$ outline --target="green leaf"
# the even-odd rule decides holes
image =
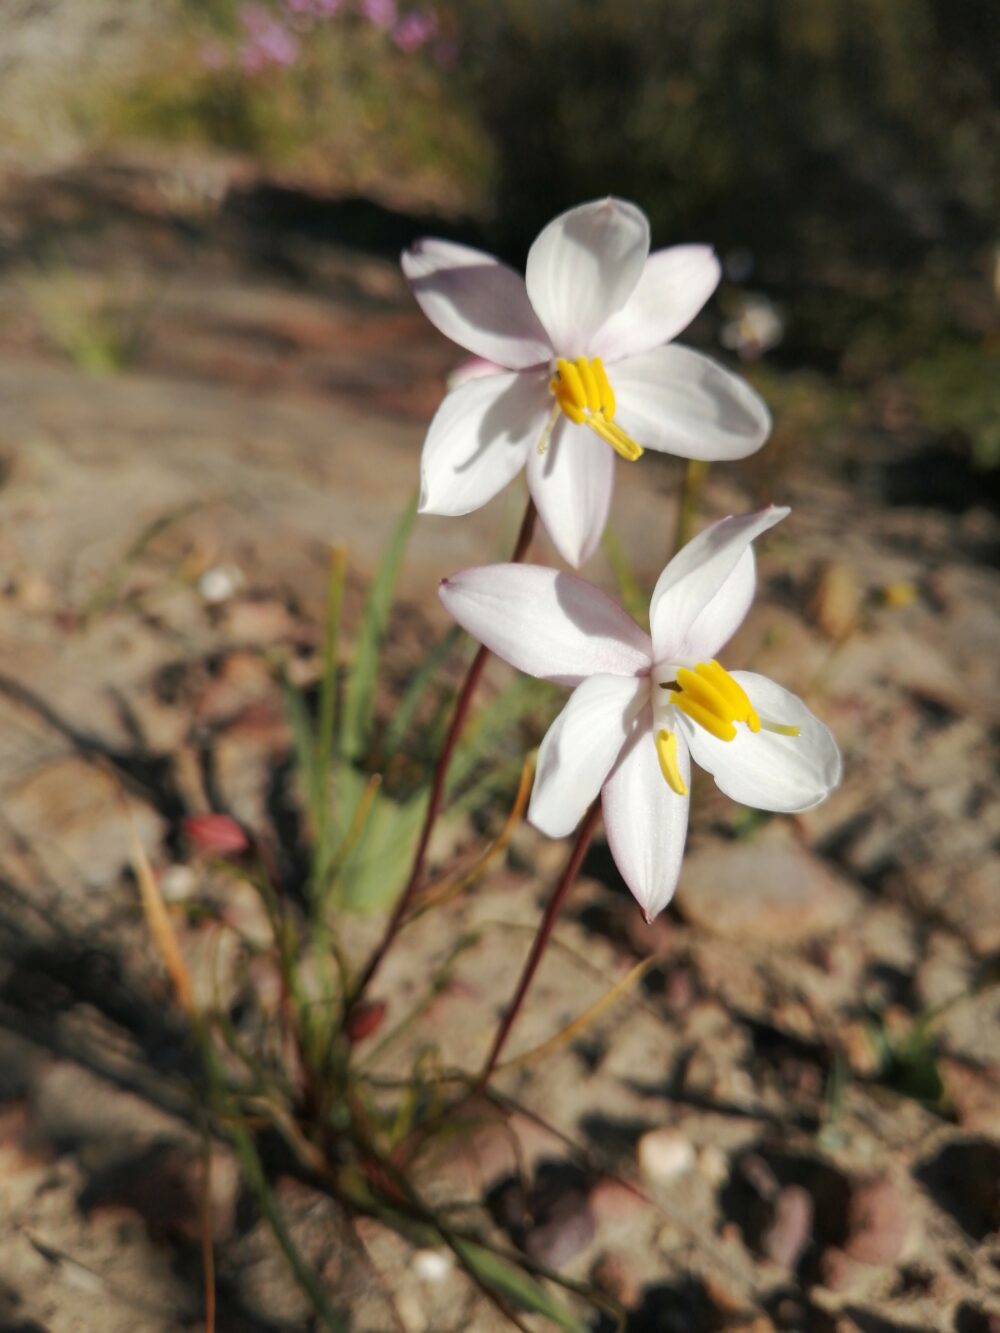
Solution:
[[[331,894],[331,902],[343,911],[372,912],[384,909],[396,900],[409,875],[414,848],[426,808],[427,792],[422,790],[404,802],[397,801],[380,792],[376,794],[362,828],[355,828],[356,816],[370,780],[369,776],[343,763],[335,774],[338,797],[333,823],[341,846],[334,853],[336,868]],[[350,845],[344,849],[344,839],[349,839]]]
[[[452,1243],[461,1260],[480,1281],[524,1310],[543,1315],[567,1333],[587,1333],[589,1324],[548,1292],[544,1286],[505,1258],[474,1242],[454,1237]]]
[[[368,594],[357,638],[353,663],[348,678],[344,699],[341,733],[341,753],[345,759],[357,761],[363,758],[370,742],[375,703],[375,692],[381,648],[388,622],[396,582],[416,512],[415,502],[408,506],[392,535]]]
[[[395,755],[404,741],[418,709],[444,662],[454,649],[463,633],[458,626],[453,626],[430,652],[413,676],[411,681],[399,702],[386,729],[381,748],[386,760]]]
[[[519,731],[530,718],[544,711],[548,712],[559,695],[557,688],[546,682],[523,675],[476,714],[457,745],[449,771],[446,790],[450,796],[460,790],[472,777],[477,767],[484,764],[494,769],[511,757],[523,758],[524,747]]]
[[[346,579],[346,551],[342,546],[332,550],[325,611],[322,674],[319,699],[319,711],[314,749],[315,782],[314,787],[315,807],[312,812],[315,835],[312,870],[313,890],[319,892],[327,877],[331,856],[331,784],[334,751],[337,683],[337,653],[343,595]]]

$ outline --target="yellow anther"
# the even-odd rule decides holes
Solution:
[[[593,358],[591,362],[598,386],[600,399],[600,407],[603,414],[609,422],[613,420],[616,408],[615,396],[600,358]]]
[[[596,414],[586,419],[586,424],[618,453],[622,457],[627,461],[635,461],[642,455],[643,451],[641,447],[633,441],[613,423],[609,423],[601,416]]]
[[[720,717],[703,705],[682,691],[671,701],[679,708],[711,734],[724,741],[730,741],[736,738],[736,729],[732,722]]]
[[[726,696],[698,671],[685,668],[679,668],[676,678],[683,695],[692,699],[712,713],[723,722],[731,722],[736,720],[735,712]]]
[[[677,735],[662,729],[657,732],[655,740],[657,755],[662,775],[670,788],[680,796],[687,796],[688,789],[680,771],[677,754]]]
[[[736,738],[736,723],[744,722],[755,733],[761,731],[761,722],[744,690],[716,660],[697,664],[693,669],[681,667],[677,671],[675,681],[666,685],[675,692],[671,702],[716,737],[727,742]]]
[[[559,359],[556,364],[557,375],[550,383],[550,388],[563,411],[578,425],[584,421],[584,410],[587,404],[586,393],[577,367],[572,363],[564,359]]]
[[[628,436],[617,423],[612,423],[610,427],[617,441],[613,446],[622,457],[629,461],[636,461],[644,452],[643,448]]]
[[[622,428],[613,422],[616,405],[614,394],[600,358],[579,357],[573,362],[561,358],[556,361],[555,374],[549,381],[549,389],[563,413],[575,424],[585,424],[627,461],[635,461],[643,454],[643,448],[628,436]]]
[[[708,680],[725,696],[732,709],[733,720],[746,722],[752,732],[759,732],[761,725],[760,720],[749,698],[739,684],[714,658],[711,662],[699,664],[696,669],[698,674]]]
[[[587,358],[582,357],[577,359],[575,364],[583,386],[586,397],[586,406],[591,413],[601,412],[601,404],[598,383],[590,362]]]
[[[783,724],[764,720],[758,724],[765,731],[778,735],[792,737],[798,737],[801,733],[801,727],[791,724]]]

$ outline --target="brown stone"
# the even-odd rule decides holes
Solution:
[[[861,900],[854,886],[808,850],[780,837],[744,843],[706,845],[698,850],[684,863],[677,898],[679,908],[691,922],[722,937],[760,942],[787,944],[838,929],[858,912]]]
[[[855,1183],[852,1189],[849,1203],[847,1237],[842,1247],[851,1259],[870,1265],[879,1266],[895,1263],[900,1257],[905,1247],[910,1225],[910,1211],[908,1202],[900,1186],[886,1175]]]
[[[814,1208],[812,1197],[803,1186],[789,1185],[782,1189],[775,1200],[773,1220],[761,1237],[761,1251],[766,1257],[788,1269],[794,1269],[812,1237]]]

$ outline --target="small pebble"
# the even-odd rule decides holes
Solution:
[[[240,569],[230,565],[222,565],[209,568],[201,575],[198,585],[202,597],[211,604],[217,604],[225,601],[232,597],[242,585],[243,577]]]
[[[643,1177],[652,1183],[663,1184],[671,1182],[692,1171],[697,1161],[695,1149],[689,1140],[677,1129],[663,1128],[647,1132],[641,1137],[637,1146],[637,1157],[639,1169]]]
[[[610,1295],[628,1310],[639,1304],[642,1292],[642,1280],[639,1272],[630,1256],[618,1251],[607,1251],[598,1258],[591,1271],[591,1279],[598,1288]]]
[[[904,1250],[910,1227],[910,1207],[907,1199],[897,1184],[886,1175],[857,1183],[852,1188],[848,1219],[848,1235],[843,1247],[851,1259],[870,1265],[887,1265],[897,1263]]]
[[[768,1258],[788,1269],[794,1269],[811,1239],[812,1233],[814,1208],[811,1196],[802,1186],[790,1185],[781,1189],[775,1201],[773,1221],[761,1237],[761,1251]]]
[[[698,1155],[697,1168],[699,1173],[711,1186],[717,1186],[725,1182],[729,1175],[729,1166],[727,1156],[717,1145],[709,1144],[702,1148]]]
[[[163,899],[168,902],[178,902],[183,901],[191,897],[197,886],[198,878],[191,867],[183,864],[173,864],[165,869],[159,879],[159,887]]]
[[[413,1257],[413,1267],[418,1277],[429,1283],[439,1283],[445,1281],[454,1269],[454,1256],[448,1251],[424,1249],[416,1252]]]

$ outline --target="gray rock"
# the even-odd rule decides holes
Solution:
[[[689,857],[682,871],[677,898],[678,906],[688,921],[727,938],[787,944],[829,932],[849,922],[859,909],[860,897],[853,885],[812,853],[794,843],[763,839],[745,843],[704,846]]]

